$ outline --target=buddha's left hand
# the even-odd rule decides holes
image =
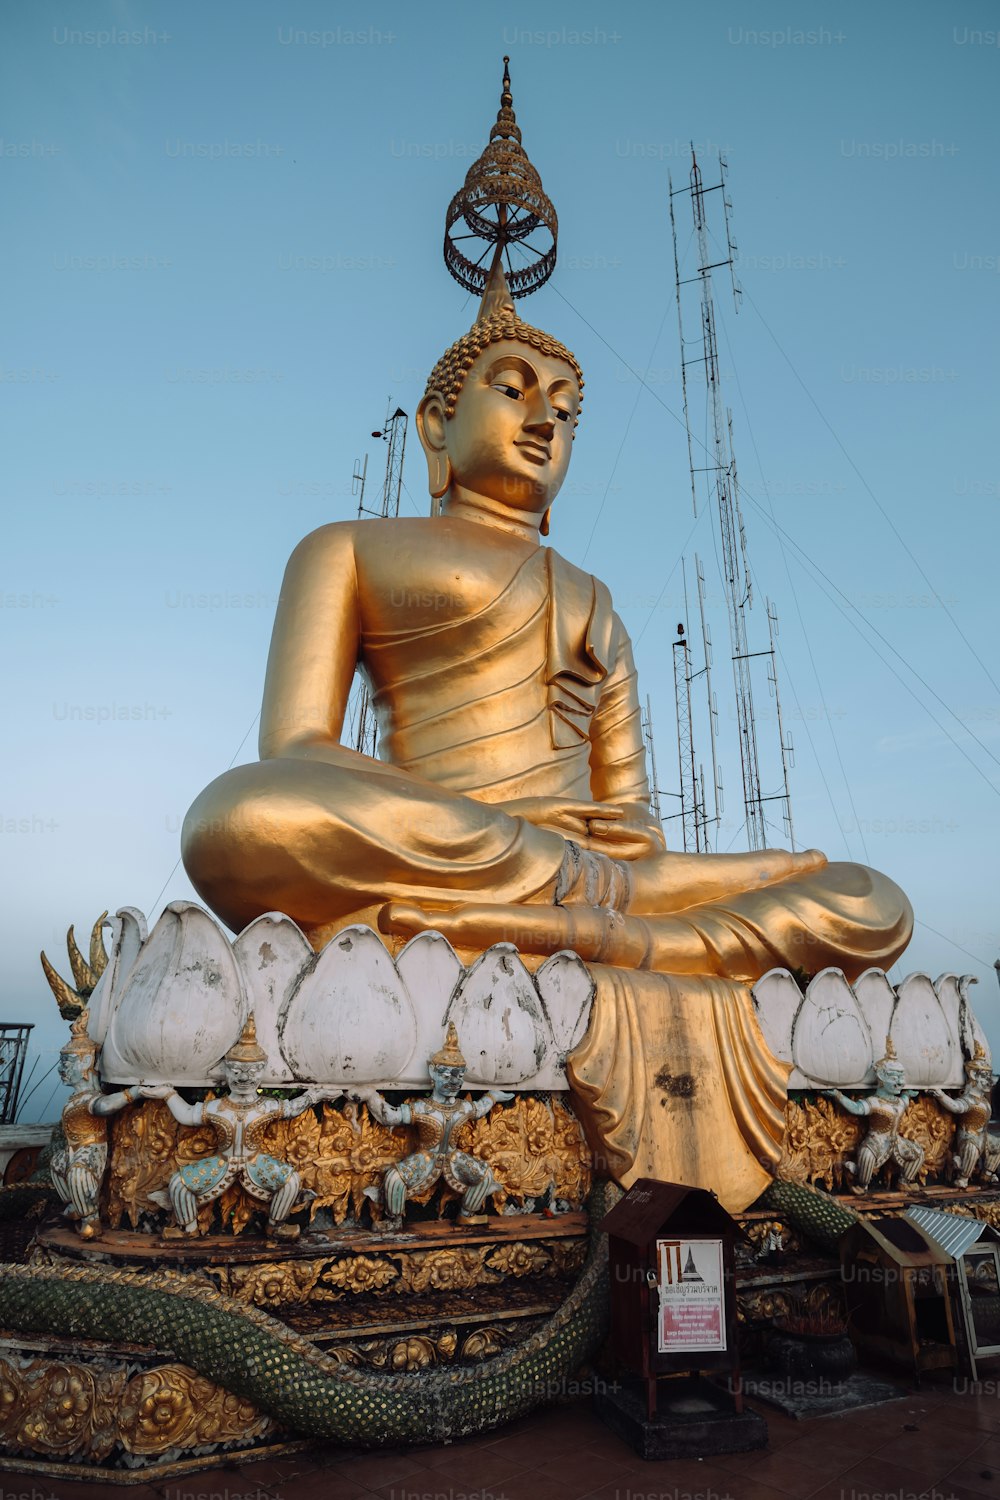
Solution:
[[[663,835],[649,822],[643,821],[637,809],[623,804],[578,801],[570,798],[526,797],[501,803],[502,810],[512,816],[521,817],[535,826],[547,829],[569,838],[584,848],[602,852],[619,859],[634,860],[664,852]]]

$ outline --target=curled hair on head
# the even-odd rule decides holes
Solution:
[[[517,341],[545,355],[563,360],[572,368],[580,387],[582,403],[583,375],[575,356],[552,336],[523,321],[511,310],[505,310],[477,322],[441,356],[428,378],[424,398],[435,393],[443,400],[446,417],[453,416],[466,375],[479,354],[491,344],[503,340]]]

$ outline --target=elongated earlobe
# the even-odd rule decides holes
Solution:
[[[452,471],[449,457],[447,452],[428,452],[427,456],[430,494],[433,499],[440,499],[447,493],[452,481]]]
[[[544,513],[539,528],[539,533],[543,536],[548,536],[550,531],[550,525],[551,507],[548,507]]]

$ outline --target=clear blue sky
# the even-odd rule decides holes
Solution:
[[[552,545],[604,577],[635,640],[643,687],[652,697],[662,787],[677,788],[670,645],[680,613],[679,558],[693,523],[680,404],[666,177],[685,178],[689,139],[704,159],[725,148],[747,299],[738,318],[718,299],[754,575],[781,612],[782,694],[797,753],[792,792],[798,841],[882,867],[906,888],[923,923],[899,969],[977,973],[979,1009],[997,1045],[997,850],[1000,827],[1000,697],[955,625],[996,677],[999,478],[995,447],[1000,220],[995,191],[1000,73],[996,7],[983,4],[442,6],[283,3],[40,4],[4,8],[0,164],[6,209],[2,375],[5,517],[2,579],[7,711],[3,784],[5,1016],[35,1021],[45,1068],[65,1034],[36,962],[40,946],[59,962],[65,928],[127,903],[147,910],[192,894],[177,860],[179,822],[196,792],[233,760],[252,759],[264,661],[283,565],[296,540],[320,523],[353,515],[351,469],[366,449],[378,476],[385,449],[369,437],[391,402],[413,413],[428,369],[474,314],[441,262],[444,211],[496,117],[502,53],[510,53],[517,120],[560,218],[559,262],[551,283],[521,309],[578,353],[588,384],[570,479],[553,516]],[[739,803],[723,614],[714,623],[729,813]],[[406,455],[404,508],[425,511],[426,477],[414,437]],[[710,516],[694,536],[718,599]],[[51,1079],[25,1111],[45,1108]],[[792,539],[781,548],[767,515]]]

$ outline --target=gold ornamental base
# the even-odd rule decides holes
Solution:
[[[30,1264],[70,1268],[81,1263],[103,1267],[109,1275],[161,1269],[205,1282],[237,1303],[259,1306],[338,1362],[414,1377],[434,1366],[461,1367],[490,1357],[530,1336],[566,1300],[586,1257],[588,1226],[586,1213],[491,1215],[468,1227],[442,1219],[415,1223],[404,1231],[305,1230],[297,1241],[274,1243],[244,1233],[179,1241],[123,1230],[108,1230],[99,1241],[83,1242],[66,1224],[52,1219],[40,1228],[29,1255]],[[0,1469],[129,1484],[193,1472],[218,1463],[267,1457],[302,1443],[256,1407],[161,1352],[141,1344],[0,1333]]]

